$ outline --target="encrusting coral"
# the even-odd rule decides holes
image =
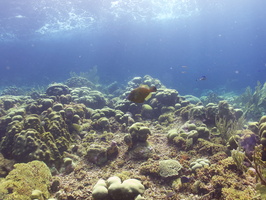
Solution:
[[[0,199],[11,200],[20,199],[27,200],[31,200],[35,193],[36,195],[36,188],[39,192],[38,199],[40,200],[44,200],[50,197],[49,189],[52,176],[50,171],[48,167],[43,162],[39,161],[33,161],[26,164],[23,163],[14,165],[14,168],[4,179],[0,180]],[[33,195],[32,197],[32,191],[35,191]]]
[[[164,178],[175,177],[179,175],[179,171],[181,170],[182,166],[178,161],[174,160],[161,160],[163,161],[159,161],[159,175]]]

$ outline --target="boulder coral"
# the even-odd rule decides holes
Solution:
[[[46,162],[47,165],[55,164],[59,166],[62,159],[63,152],[66,151],[72,139],[69,132],[68,133],[68,128],[62,116],[59,112],[53,111],[50,113],[46,113],[43,119],[40,118],[40,116],[34,114],[25,116],[22,121],[15,120],[10,122],[6,128],[4,136],[0,145],[0,150],[5,157],[12,159],[14,159],[19,162],[28,162],[34,160],[40,160]]]
[[[126,134],[124,137],[124,141],[128,147],[130,157],[134,159],[147,159],[152,156],[153,150],[153,149],[149,144],[147,141],[148,138],[151,133],[150,129],[143,124],[144,123],[137,122],[130,126],[129,129],[130,134]]]
[[[81,103],[82,103],[86,106],[93,109],[97,109],[102,108],[107,105],[107,101],[105,97],[104,98],[104,94],[97,90],[92,90],[91,88],[87,87],[82,87],[80,88],[76,88],[71,91],[72,99],[73,97],[74,102]]]
[[[65,95],[70,93],[70,91],[67,85],[65,85],[60,83],[56,83],[54,84],[50,84],[46,90],[46,94],[49,96],[56,96]]]
[[[85,158],[90,162],[95,164],[99,166],[105,164],[108,160],[112,159],[118,155],[118,147],[116,142],[114,141],[113,140],[110,144],[104,143],[105,144],[91,145],[88,144],[85,151]]]
[[[186,98],[184,99],[190,102],[192,104],[196,104],[194,105],[198,104],[202,104],[201,100],[195,96],[191,95],[186,95],[182,97]]]
[[[196,122],[192,121],[188,121],[179,128],[180,129],[174,128],[169,130],[168,133],[167,137],[169,142],[173,142],[175,144],[181,149],[185,148],[186,149],[191,148],[193,144],[195,144],[200,138],[209,139],[210,133],[210,132],[206,125],[200,121]]]
[[[153,118],[154,112],[152,107],[148,104],[143,104],[141,110],[141,114],[143,118],[149,119]]]
[[[131,134],[127,134],[124,139],[126,143],[129,147],[130,148],[136,145],[137,143],[146,142],[146,141],[151,133],[150,129],[143,124],[143,123],[138,122],[129,127],[129,133]]]
[[[179,102],[178,92],[176,90],[172,89],[165,89],[167,88],[159,90],[158,91],[155,95],[154,97],[157,101],[157,106],[163,105],[164,106],[173,106],[177,103]]]
[[[97,182],[93,188],[92,195],[94,200],[126,200],[124,199],[131,200],[136,200],[137,198],[141,198],[141,195],[145,192],[145,188],[138,179],[129,179],[125,180],[122,182],[120,178],[116,176],[113,177],[109,177],[107,181],[101,179]]]
[[[66,85],[71,88],[84,87],[95,88],[95,85],[90,81],[86,78],[84,77],[78,76],[74,76],[66,80]]]

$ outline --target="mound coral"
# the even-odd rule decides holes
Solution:
[[[151,133],[151,132],[148,127],[147,127],[142,123],[138,122],[136,123],[135,123],[131,126],[130,126],[129,130],[130,134],[127,134],[124,139],[124,140],[129,147],[130,148],[136,145],[137,143],[142,142],[146,142],[146,141]]]
[[[1,151],[5,157],[14,159],[19,162],[26,162],[34,160],[40,160],[45,162],[49,165],[54,164],[59,165],[63,153],[68,147],[70,143],[71,139],[67,126],[63,119],[61,113],[53,111],[44,118],[42,123],[39,116],[34,114],[28,115],[21,121],[14,120],[8,124],[5,135],[2,140],[0,147]]]
[[[66,85],[71,88],[82,87],[96,88],[95,87],[95,85],[90,81],[86,78],[84,77],[78,76],[74,76],[66,80]]]
[[[100,91],[96,90],[92,90],[91,88],[87,87],[82,87],[80,88],[76,88],[71,91],[71,94],[74,101],[78,103],[82,103],[88,107],[93,109],[97,109],[102,108],[107,105],[107,101],[103,94]]]
[[[49,85],[46,91],[46,94],[49,96],[56,96],[65,95],[70,93],[70,91],[68,87],[68,86],[65,85],[60,83],[57,83]]]
[[[131,200],[135,200],[140,197],[140,195],[144,193],[145,189],[144,187],[139,180],[135,179],[128,179],[122,182],[120,178],[116,176],[112,177],[110,177],[106,182],[102,179],[100,179],[95,185],[92,192],[92,197],[93,195],[94,200],[126,200],[124,199]]]

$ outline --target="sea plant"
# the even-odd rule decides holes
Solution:
[[[238,119],[233,119],[229,120],[225,117],[216,117],[215,120],[215,124],[220,134],[224,141],[224,143],[228,142],[229,138],[237,134],[237,130],[243,129],[242,128],[245,122],[244,117],[245,116],[242,116]]]
[[[243,172],[245,172],[247,169],[246,164],[245,166],[244,161],[248,162],[249,165],[253,168],[254,168],[258,179],[261,182],[257,184],[256,189],[260,195],[261,199],[265,199],[266,197],[266,161],[263,161],[262,158],[262,145],[256,145],[253,154],[253,161],[250,160],[245,154],[245,153],[240,150],[240,148],[231,151],[231,155],[234,161],[237,166],[237,168]]]
[[[261,115],[263,111],[265,111],[264,107],[266,95],[266,83],[262,84],[258,81],[254,91],[252,94],[252,90],[250,86],[246,88],[245,92],[241,95],[235,100],[236,104],[237,104],[243,108],[245,116],[250,119],[257,120]]]
[[[241,151],[239,147],[237,149],[233,149],[231,152],[231,155],[234,161],[237,166],[238,169],[244,172],[245,170],[246,172],[247,167],[243,164],[246,157],[245,154],[245,152]]]
[[[99,80],[99,76],[97,75],[98,71],[98,69],[97,65],[94,65],[93,67],[86,72],[80,72],[79,74],[75,72],[70,72],[70,76],[71,78],[74,77],[81,77],[87,79],[91,81],[95,84],[98,84]]]
[[[266,166],[266,161],[263,161],[262,158],[262,145],[257,145],[255,148],[253,156],[254,163],[254,167],[258,176],[258,177],[261,182],[261,184],[265,186],[265,190],[266,188],[266,170],[265,172]]]

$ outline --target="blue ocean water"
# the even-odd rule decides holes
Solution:
[[[246,86],[254,87],[258,81],[265,83],[266,65],[266,27],[265,23],[266,15],[265,9],[266,1],[262,0],[133,0],[42,0],[38,1],[24,0],[1,0],[0,8],[0,87],[5,87],[11,85],[41,85],[63,81],[70,77],[69,72],[85,72],[97,66],[101,84],[108,84],[114,81],[124,84],[135,76],[143,76],[147,74],[159,79],[168,87],[176,89],[182,94],[190,94],[199,95],[208,90],[224,92],[242,92]],[[202,76],[208,77],[203,81],[195,81]]]

